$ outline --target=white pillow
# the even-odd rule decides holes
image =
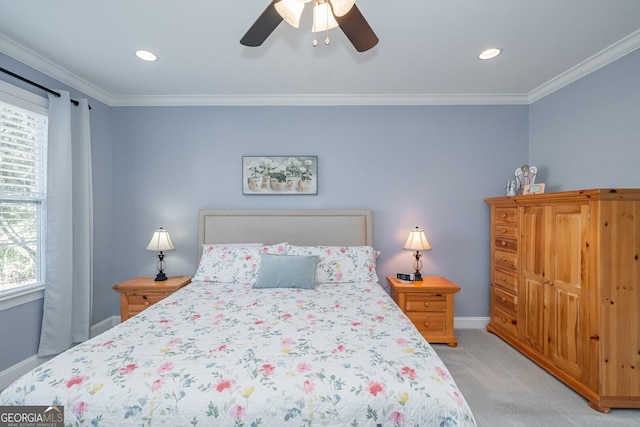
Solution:
[[[377,253],[371,246],[353,246],[349,247],[329,246],[302,246],[288,245],[287,252],[288,255],[317,255],[319,258],[316,268],[316,283],[345,282],[362,282],[373,281],[378,282],[378,277],[375,269]]]
[[[198,267],[192,281],[216,282],[233,283],[255,283],[260,262],[261,253],[286,255],[287,243],[280,243],[282,244],[262,246],[256,245],[251,246],[243,245],[238,246],[232,245],[221,245],[217,244],[207,245],[203,245],[203,253]]]

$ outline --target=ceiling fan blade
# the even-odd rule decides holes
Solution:
[[[380,41],[366,20],[355,4],[344,16],[335,16],[337,22],[344,33],[354,46],[358,52],[363,52],[372,48]]]
[[[255,47],[262,45],[262,44],[280,23],[283,19],[281,15],[280,15],[275,8],[275,4],[280,0],[273,0],[269,5],[249,29],[240,41],[241,44],[246,46]]]

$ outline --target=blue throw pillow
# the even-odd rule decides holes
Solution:
[[[316,265],[318,261],[319,256],[294,256],[284,255],[262,254],[260,265],[258,272],[258,276],[253,288],[291,288],[314,289]]]

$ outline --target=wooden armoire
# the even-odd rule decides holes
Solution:
[[[491,252],[490,321],[486,329],[497,335],[587,399],[592,408],[602,412],[609,412],[611,408],[640,408],[640,189],[591,189],[587,190],[490,198],[486,199],[491,211]]]

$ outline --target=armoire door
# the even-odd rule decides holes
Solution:
[[[524,206],[521,213],[521,262],[519,286],[518,319],[518,335],[519,339],[540,353],[544,353],[546,338],[546,308],[544,283],[546,279],[545,262],[545,211],[544,207]]]
[[[553,206],[549,208],[549,218],[547,225],[549,242],[547,257],[545,289],[548,294],[549,321],[548,326],[548,356],[565,371],[582,380],[588,375],[588,312],[586,287],[588,283],[588,238],[589,204],[575,204],[566,206]]]

